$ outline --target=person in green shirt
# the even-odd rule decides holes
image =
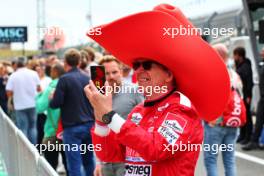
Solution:
[[[60,109],[53,109],[49,107],[49,103],[51,95],[53,94],[55,90],[60,76],[64,74],[64,69],[62,65],[60,64],[56,64],[51,67],[50,77],[51,75],[52,80],[51,82],[45,90],[36,97],[36,105],[37,113],[42,113],[46,112],[47,114],[47,118],[44,125],[44,136],[43,141],[48,139],[49,141],[52,137],[54,139],[56,136],[56,132],[58,127],[58,123],[60,116]],[[50,150],[46,150],[45,152],[44,150],[44,155],[47,160],[54,169],[56,170],[56,169],[58,165],[58,156],[59,152],[61,152],[63,159],[64,166],[66,169],[66,159],[63,151]],[[58,144],[57,141],[56,144]],[[67,173],[67,168],[66,171]]]

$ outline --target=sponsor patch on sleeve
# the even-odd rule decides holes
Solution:
[[[175,144],[179,137],[179,136],[173,129],[168,127],[160,126],[158,130],[159,133],[166,139],[168,143],[173,145],[174,144]]]
[[[169,128],[178,133],[182,134],[184,132],[184,128],[185,128],[187,124],[187,120],[180,116],[180,115],[175,114],[168,112],[162,124],[163,127],[165,127]]]

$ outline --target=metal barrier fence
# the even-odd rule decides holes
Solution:
[[[22,132],[18,129],[6,114],[2,110],[0,106],[0,176],[59,176],[56,172],[49,164],[44,158],[43,156],[40,156],[37,150],[34,145],[32,145]]]

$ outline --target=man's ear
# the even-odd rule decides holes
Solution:
[[[123,70],[121,68],[120,70],[121,76],[123,79],[124,75]]]
[[[168,76],[165,81],[168,82],[172,82],[174,77],[172,72],[171,71],[167,71]]]

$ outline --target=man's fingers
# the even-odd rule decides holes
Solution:
[[[96,170],[94,170],[93,175],[93,176],[97,176]]]
[[[97,171],[96,169],[94,172],[94,176],[100,176],[98,172]]]
[[[98,167],[97,165],[94,171],[94,176],[102,176],[101,168],[100,164]]]
[[[98,90],[94,84],[92,80],[91,79],[89,83],[90,87],[90,90],[93,92],[98,92]]]
[[[105,95],[107,96],[112,94],[112,90],[113,91],[111,86],[110,86],[108,81],[106,81],[104,85],[105,89]]]
[[[106,80],[104,86],[107,87],[109,86],[109,82],[107,81]]]
[[[90,85],[89,84],[85,86],[84,90],[86,95],[89,100],[92,94],[91,90],[90,89]]]

